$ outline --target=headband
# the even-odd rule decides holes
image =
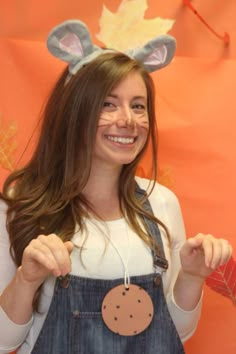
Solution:
[[[88,28],[84,23],[78,20],[68,20],[52,29],[48,36],[47,43],[47,47],[51,54],[69,64],[69,73],[73,75],[83,66],[105,52],[113,52],[117,50],[113,49],[103,49],[93,44]],[[129,49],[123,53],[127,55],[131,58],[141,62],[147,71],[152,72],[160,69],[168,65],[173,58],[176,47],[176,41],[172,36],[166,35],[162,35],[154,38],[138,48]]]

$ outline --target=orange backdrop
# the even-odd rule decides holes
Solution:
[[[223,35],[226,30],[230,36],[230,43],[227,48],[222,41],[210,32],[184,4],[183,0],[141,0],[147,7],[143,15],[146,20],[158,17],[171,19],[175,21],[169,33],[177,37],[177,56],[169,67],[153,75],[157,89],[157,105],[160,144],[159,151],[160,180],[177,194],[181,203],[188,236],[192,236],[198,232],[209,232],[218,237],[227,237],[236,246],[235,202],[236,192],[236,147],[236,104],[236,28],[235,24],[236,2],[221,0],[192,0],[191,3],[216,31]],[[20,0],[8,1],[0,0],[0,63],[0,188],[9,171],[27,161],[33,147],[35,135],[26,149],[27,143],[37,127],[37,119],[44,100],[57,76],[64,66],[47,52],[45,45],[47,34],[52,27],[64,20],[71,18],[78,18],[87,23],[92,32],[94,41],[99,44],[96,34],[100,31],[99,22],[104,4],[112,13],[117,14],[121,0],[88,0],[84,2],[76,0]],[[230,300],[205,287],[203,314],[195,336],[186,343],[186,352],[192,354],[219,354],[223,351],[228,354],[236,354],[236,308]],[[149,169],[148,155],[140,166],[146,175]],[[140,0],[131,0],[135,4],[140,5]]]

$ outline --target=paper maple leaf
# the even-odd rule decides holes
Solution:
[[[152,173],[141,165],[139,165],[136,170],[136,174],[140,177],[143,178],[151,178],[151,174],[149,173]]]
[[[99,22],[100,26],[100,33],[95,36],[109,48],[113,48],[124,52],[126,49],[139,47],[156,36],[166,34],[172,27],[175,21],[174,20],[158,18],[158,17],[151,19],[144,19],[144,15],[147,8],[147,4],[146,0],[123,0],[120,5],[116,13],[113,13],[104,6]]]
[[[172,167],[166,167],[162,169],[159,169],[158,172],[158,182],[163,185],[169,188],[173,187],[174,183],[173,172],[171,168]]]
[[[9,123],[7,128],[3,129],[0,119],[0,166],[5,169],[11,171],[14,169],[14,161],[13,154],[16,148],[16,143],[12,139],[14,136],[17,130],[15,122],[11,122]]]
[[[234,305],[236,306],[236,264],[235,260],[231,257],[228,263],[216,269],[206,280],[206,285],[216,292],[226,297],[230,298]]]
[[[173,187],[174,183],[174,179],[172,176],[172,171],[170,167],[166,167],[162,169],[159,169],[158,172],[158,177],[157,179],[158,183],[159,183],[169,188]],[[139,176],[143,178],[151,178],[152,176],[151,169],[148,170],[141,165],[140,165],[137,167],[136,174]]]

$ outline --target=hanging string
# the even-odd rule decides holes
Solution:
[[[197,11],[190,2],[192,0],[183,0],[183,1],[185,4],[198,18],[215,36],[221,40],[224,41],[225,45],[228,46],[230,41],[230,37],[228,33],[226,32],[222,35],[218,34],[206,21]]]
[[[128,227],[128,226],[125,220],[125,227],[127,243],[127,250],[128,252],[126,261],[123,257],[117,246],[113,241],[111,238],[111,234],[109,237],[105,232],[104,235],[108,240],[113,248],[114,248],[118,255],[124,268],[124,285],[126,289],[129,289],[130,282],[130,278],[128,266],[129,262],[130,254],[130,239]]]

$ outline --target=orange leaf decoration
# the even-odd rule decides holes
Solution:
[[[158,182],[163,185],[169,188],[173,188],[175,181],[173,176],[173,172],[171,167],[169,167],[165,166],[167,167],[160,169],[159,167],[158,174]]]
[[[236,307],[236,264],[235,260],[231,257],[229,261],[229,262],[224,265],[217,268],[206,280],[206,285],[210,287],[211,289],[220,294],[223,296],[228,297],[233,303]]]
[[[171,168],[170,167],[166,167],[162,169],[159,168],[158,170],[158,174],[157,181],[161,184],[169,188],[172,188],[174,184],[174,179],[172,176],[173,173]],[[152,175],[151,168],[148,169],[146,168],[141,164],[137,166],[136,175],[142,178],[152,178]]]
[[[1,116],[0,119],[0,166],[4,169],[11,171],[13,171],[14,167],[14,154],[16,147],[16,143],[14,139],[17,129],[16,122],[9,122],[7,127],[3,127],[2,125]]]

